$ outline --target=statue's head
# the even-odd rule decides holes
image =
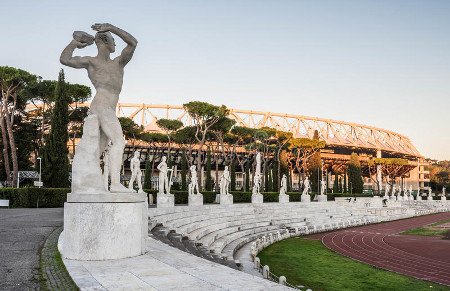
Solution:
[[[193,165],[190,167],[191,171],[195,171],[196,169],[196,165]]]
[[[224,170],[227,171],[228,171],[228,166],[225,166]]]
[[[109,32],[97,32],[95,36],[95,42],[98,48],[103,47],[104,47],[111,53],[115,52],[115,49],[116,45],[113,37],[111,33]]]
[[[135,151],[134,153],[134,157],[137,157],[135,158],[139,157],[140,153],[139,151]]]
[[[164,156],[162,158],[162,162],[166,162],[167,158],[168,157]]]

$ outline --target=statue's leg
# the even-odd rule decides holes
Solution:
[[[130,179],[128,187],[129,190],[133,190],[133,186],[136,176],[136,175],[137,174],[133,173]]]
[[[164,177],[161,173],[159,176],[158,183],[159,194],[164,194]]]
[[[140,171],[137,173],[137,177],[138,187],[139,191],[143,191],[142,186],[142,173]]]
[[[110,167],[111,183],[110,190],[111,192],[128,193],[131,191],[120,183],[120,172],[122,163],[123,153],[125,146],[125,141],[123,137],[122,129],[118,119],[115,114],[114,110],[100,110],[96,112],[100,123],[101,130],[107,137],[112,143],[110,150]]]

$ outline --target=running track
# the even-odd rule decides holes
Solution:
[[[330,249],[343,255],[371,265],[420,279],[431,281],[450,286],[450,240],[444,240],[440,238],[408,235],[399,235],[400,232],[450,218],[450,212],[442,213],[384,223],[363,226],[325,233],[317,234],[309,236],[310,238],[321,239],[324,245]]]

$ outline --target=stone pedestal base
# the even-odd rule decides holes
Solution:
[[[445,201],[448,199],[444,196],[441,196],[441,201]]]
[[[404,197],[400,195],[397,196],[397,201],[403,201],[404,199],[403,200]]]
[[[157,208],[163,208],[174,207],[174,195],[172,194],[157,194]]]
[[[327,200],[327,195],[318,195],[317,198],[318,198],[318,202],[326,202]]]
[[[261,194],[252,194],[251,198],[251,202],[254,204],[258,204],[263,203],[263,195]]]
[[[392,195],[390,197],[389,195],[389,200],[394,200],[395,201],[396,200],[396,196]]]
[[[203,195],[201,194],[193,194],[188,196],[188,206],[202,206],[203,204]]]
[[[422,199],[423,198],[419,195],[417,195],[416,198],[416,200],[421,201]]]
[[[60,239],[61,251],[63,257],[68,259],[79,260],[105,260],[126,258],[140,255],[145,253],[146,239],[148,235],[148,204],[145,195],[135,194],[118,194],[111,193],[107,194],[86,194],[82,195],[68,194],[67,202],[64,205],[64,231]]]
[[[302,194],[301,197],[301,202],[311,202],[311,196],[308,194]]]
[[[221,206],[222,205],[232,205],[233,203],[233,196],[230,194],[226,195],[220,195],[219,197]]]
[[[433,201],[433,197],[431,196],[427,196],[427,200],[429,201]]]
[[[280,194],[279,197],[279,203],[289,203],[289,197],[290,199],[289,195],[285,194]]]

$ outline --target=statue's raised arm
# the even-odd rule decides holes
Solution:
[[[125,31],[115,26],[108,23],[97,23],[93,25],[92,24],[91,28],[96,31],[101,32],[110,32],[120,37],[127,45],[122,51],[120,56],[117,57],[121,65],[124,66],[130,61],[133,55],[138,42],[132,35]]]
[[[70,67],[77,68],[87,68],[89,64],[91,57],[87,57],[73,56],[74,51],[76,48],[80,49],[92,44],[94,41],[94,37],[84,32],[80,31],[75,31],[73,34],[73,39],[66,47],[62,52],[60,58],[60,62],[65,65]]]

